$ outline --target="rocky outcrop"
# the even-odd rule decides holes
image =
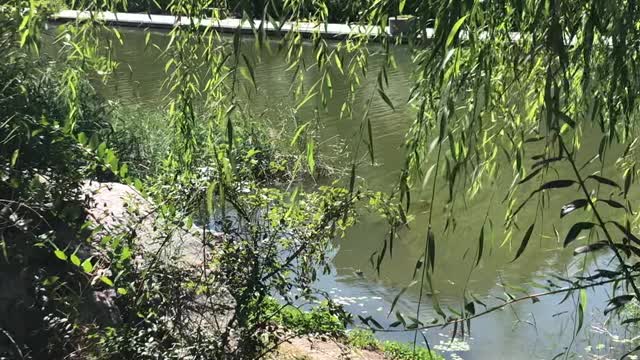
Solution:
[[[173,264],[178,263],[181,268],[210,272],[211,244],[224,240],[223,234],[204,230],[195,226],[190,229],[172,227],[169,233],[156,212],[156,205],[131,186],[117,183],[86,182],[82,188],[88,200],[86,210],[88,216],[98,231],[94,235],[94,241],[99,241],[105,235],[128,231],[135,235],[136,244],[145,256],[136,258],[142,268],[158,261],[169,261]],[[228,291],[222,286],[216,286],[215,299],[201,297],[193,301],[191,311],[184,317],[195,323],[223,324],[231,316],[229,312],[233,303]],[[107,323],[118,321],[119,313],[114,302],[116,291],[96,291],[91,296],[92,302],[96,307],[95,313],[101,317],[102,321]]]
[[[131,186],[119,183],[86,182],[83,187],[83,191],[89,200],[86,209],[89,219],[102,229],[97,235],[98,239],[106,234],[128,230],[135,233],[137,243],[145,253],[155,253],[166,258],[177,259],[183,262],[187,266],[195,266],[202,265],[202,256],[203,240],[195,234],[203,232],[198,228],[187,229],[175,228],[167,239],[167,234],[159,232],[158,228],[162,227],[156,213],[156,206]]]

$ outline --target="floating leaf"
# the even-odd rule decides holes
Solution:
[[[565,247],[575,240],[580,233],[585,230],[588,230],[594,227],[596,224],[589,222],[578,222],[572,226],[567,235],[565,238],[563,246]]]

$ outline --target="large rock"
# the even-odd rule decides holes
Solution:
[[[94,236],[96,241],[109,234],[116,234],[125,231],[135,232],[135,240],[147,258],[135,258],[143,267],[155,262],[155,256],[160,261],[169,261],[186,269],[210,272],[211,257],[214,249],[211,245],[224,240],[224,234],[212,232],[196,227],[189,229],[172,227],[170,233],[156,214],[156,206],[131,186],[117,183],[86,182],[83,187],[83,191],[88,199],[86,210],[89,218],[101,229]],[[215,293],[207,298],[201,296],[195,299],[185,317],[191,324],[209,324],[204,326],[216,331],[222,331],[221,324],[226,324],[232,315],[233,301],[227,289],[222,286],[215,286]],[[95,292],[92,296],[92,304],[98,308],[93,312],[101,315],[103,322],[111,323],[119,321],[119,310],[114,309],[116,293],[112,292]]]
[[[162,224],[156,215],[156,206],[150,201],[145,198],[135,189],[128,185],[117,183],[86,182],[83,187],[83,191],[89,199],[87,209],[88,217],[97,225],[101,226],[103,230],[98,233],[98,238],[110,233],[117,233],[123,231],[131,231],[135,233],[137,245],[141,246],[145,253],[155,253],[166,258],[178,259],[188,266],[202,266],[203,242],[195,233],[203,231],[195,227],[191,229],[174,228],[169,238],[164,232],[157,231]]]

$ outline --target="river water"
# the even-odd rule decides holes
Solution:
[[[559,206],[576,194],[569,190],[567,196],[553,194],[549,213],[537,228],[524,256],[512,263],[513,255],[528,224],[522,224],[512,243],[503,244],[504,205],[500,203],[513,179],[509,176],[488,185],[473,199],[458,199],[456,203],[456,228],[443,234],[443,207],[449,194],[445,187],[439,188],[434,212],[437,254],[434,281],[435,293],[444,308],[460,309],[465,288],[488,305],[500,303],[495,297],[505,298],[503,283],[534,291],[542,291],[536,284],[545,284],[551,274],[566,275],[575,271],[585,258],[573,258],[571,249],[563,250],[552,230],[554,225],[561,234],[565,234],[570,224],[559,219]],[[472,321],[471,336],[451,343],[451,328],[430,330],[426,334],[431,344],[447,357],[470,359],[550,359],[569,348],[569,358],[594,357],[620,351],[620,346],[609,349],[610,341],[591,327],[601,325],[608,289],[588,290],[589,302],[584,328],[574,340],[577,298],[571,297],[560,305],[562,297],[552,296],[543,298],[537,303],[526,301]],[[385,260],[379,277],[369,262],[370,255],[380,248],[386,229],[384,222],[365,215],[345,238],[336,242],[333,250],[332,273],[321,277],[317,286],[329,293],[355,315],[373,316],[384,326],[396,320],[393,313],[387,318],[392,301],[401,289],[410,283],[415,264],[424,247],[428,209],[427,192],[416,188],[411,212],[416,218],[394,243],[393,258]],[[415,116],[407,101],[412,84],[410,49],[400,46],[393,50],[398,67],[389,74],[388,93],[396,108],[392,110],[378,95],[373,98],[370,113],[375,145],[376,166],[364,165],[359,168],[359,175],[371,189],[390,190],[398,179],[404,156],[401,146],[407,129]],[[155,108],[163,105],[162,83],[165,78],[164,65],[159,59],[157,50],[145,46],[143,30],[122,29],[126,45],[115,49],[116,58],[122,63],[118,72],[101,91],[107,96],[144,107]],[[259,60],[254,67],[258,89],[249,95],[251,106],[258,114],[261,110],[278,111],[291,106],[290,76],[284,57],[276,51],[256,50],[252,39],[245,39],[242,46],[251,59]],[[323,139],[339,140],[349,146],[358,133],[359,120],[339,119],[340,107],[349,87],[334,78],[334,99],[329,101],[328,111],[319,113]],[[375,74],[382,58],[373,55],[370,59],[371,79],[365,81],[359,90],[354,108],[361,112],[375,86]],[[415,316],[419,288],[415,285],[405,292],[395,308],[408,316]],[[477,268],[472,267],[478,244],[478,236],[487,210],[494,222],[485,235],[485,255]],[[381,339],[413,340],[413,332],[400,333],[377,333]],[[421,312],[421,319],[428,320],[437,317],[431,306],[431,297],[427,297]],[[314,118],[313,106],[307,106],[297,114],[299,121],[304,122]],[[596,132],[585,135],[585,145],[597,147],[600,136]],[[166,33],[152,32],[152,41],[161,46],[167,42]],[[602,259],[587,259],[589,269],[607,261],[609,257]],[[534,217],[533,209],[525,209],[520,218]]]

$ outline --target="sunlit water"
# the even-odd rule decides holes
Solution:
[[[464,199],[463,189],[456,201],[456,221],[454,229],[443,234],[443,208],[449,194],[445,187],[438,188],[434,215],[437,250],[434,289],[443,308],[460,309],[465,288],[488,305],[495,305],[505,298],[503,283],[532,291],[543,291],[533,283],[545,284],[550,274],[565,275],[575,270],[584,258],[573,258],[571,249],[563,250],[551,229],[554,224],[563,237],[571,223],[558,219],[559,207],[577,194],[569,189],[566,195],[556,192],[542,224],[540,218],[533,237],[524,255],[513,264],[514,251],[529,224],[521,220],[513,243],[503,244],[504,196],[512,181],[506,162],[504,181],[487,185],[475,199]],[[429,330],[426,335],[431,345],[447,356],[468,359],[549,359],[569,348],[572,355],[568,358],[589,357],[584,348],[591,345],[591,353],[602,355],[610,353],[608,346],[603,349],[597,345],[608,338],[592,331],[591,326],[603,322],[602,309],[607,295],[606,289],[588,290],[589,302],[584,329],[574,340],[577,298],[573,296],[559,306],[562,296],[545,297],[539,302],[526,301],[471,321],[471,338],[451,344],[451,328]],[[418,188],[413,195],[412,215],[416,218],[394,243],[393,258],[385,260],[379,276],[369,263],[369,256],[380,248],[387,229],[382,220],[365,215],[344,239],[336,241],[333,251],[332,273],[321,277],[317,285],[355,315],[373,316],[384,326],[396,320],[394,313],[387,317],[392,301],[401,289],[411,282],[416,261],[424,249],[428,211],[427,191]],[[393,51],[398,67],[390,73],[388,93],[396,108],[395,112],[377,95],[373,97],[370,114],[374,136],[376,166],[362,165],[357,172],[371,189],[390,190],[396,182],[404,157],[402,148],[405,132],[414,117],[407,100],[412,84],[410,53],[407,47],[399,47]],[[143,30],[123,29],[126,45],[115,49],[117,59],[122,62],[119,71],[101,91],[108,97],[154,109],[163,105],[162,83],[165,79],[164,64],[159,60],[158,51],[145,45]],[[251,39],[244,39],[244,51],[257,62],[255,72],[258,89],[248,94],[255,114],[265,110],[277,112],[291,107],[290,74],[285,71],[287,64],[277,49],[257,51]],[[319,114],[323,138],[349,146],[358,133],[360,120],[339,119],[340,107],[349,89],[337,76],[334,80],[334,99],[329,102],[328,111]],[[375,87],[375,75],[381,59],[375,55],[371,57],[370,77],[359,90],[354,109],[361,112]],[[415,316],[419,286],[413,286],[398,301],[396,309],[408,316]],[[473,267],[478,245],[478,238],[487,210],[494,226],[486,226],[484,257],[477,268]],[[421,310],[421,319],[425,322],[437,317],[428,295]],[[387,333],[377,333],[381,339],[413,340],[413,332]],[[300,124],[314,118],[313,103],[296,115]],[[586,146],[598,147],[599,134],[586,135]],[[156,44],[166,44],[166,34],[158,32],[151,37]],[[534,218],[533,208],[522,212],[520,219]],[[523,294],[510,290],[516,296]]]

